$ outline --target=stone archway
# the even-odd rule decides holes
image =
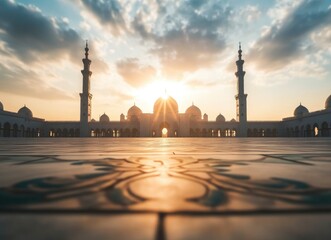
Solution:
[[[10,137],[11,133],[11,127],[9,122],[5,122],[7,123],[4,123],[3,130],[3,136],[6,137]]]
[[[166,122],[162,122],[159,126],[159,130],[158,128],[161,137],[169,137],[171,136],[171,132],[170,132],[171,130],[170,125]]]
[[[322,137],[328,137],[330,136],[328,124],[327,122],[323,122],[322,125],[321,133]]]

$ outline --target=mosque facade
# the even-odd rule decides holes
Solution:
[[[45,119],[34,117],[32,112],[28,107],[24,106],[16,112],[6,111],[2,103],[0,101],[0,137],[329,137],[331,134],[331,94],[326,100],[324,109],[312,112],[300,104],[294,111],[293,116],[284,118],[280,121],[251,121],[247,120],[247,95],[244,90],[244,78],[245,74],[241,46],[239,46],[238,55],[238,59],[236,62],[237,70],[235,74],[237,79],[236,110],[236,119],[227,121],[223,115],[219,114],[215,120],[209,120],[207,114],[202,114],[201,110],[193,104],[183,113],[179,113],[177,101],[171,96],[165,98],[161,97],[155,101],[152,113],[144,113],[138,106],[134,105],[128,110],[127,115],[121,114],[119,121],[111,121],[106,114],[101,115],[98,121],[91,119],[92,107],[92,95],[90,91],[90,82],[92,74],[90,67],[92,62],[89,58],[89,49],[86,43],[85,52],[85,58],[82,59],[84,68],[81,71],[83,78],[83,82],[82,93],[80,93],[80,121],[46,121]]]

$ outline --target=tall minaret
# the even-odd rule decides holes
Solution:
[[[239,123],[239,131],[237,136],[242,137],[247,137],[247,103],[246,105],[247,94],[244,93],[244,81],[245,71],[243,71],[244,60],[242,58],[242,54],[241,45],[239,42],[238,58],[239,58],[236,62],[237,67],[237,71],[235,74],[237,78],[237,95],[235,96],[236,100],[236,118]]]
[[[88,57],[89,54],[88,41],[86,41],[85,54],[85,58],[82,59],[84,65],[84,69],[81,72],[83,76],[83,92],[79,94],[81,98],[80,109],[80,136],[82,137],[86,137],[90,136],[89,131],[88,123],[90,122],[91,118],[91,106],[92,94],[90,94],[90,78],[92,74],[91,70],[90,72],[90,67],[91,61]]]

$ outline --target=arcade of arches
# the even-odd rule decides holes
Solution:
[[[183,113],[178,113],[178,105],[174,98],[169,97],[168,99],[160,98],[155,102],[153,114],[144,113],[135,105],[129,109],[126,118],[123,113],[120,121],[111,121],[109,117],[105,114],[100,117],[100,121],[92,120],[90,124],[89,133],[91,137],[199,137],[238,137],[239,123],[234,120],[226,121],[223,115],[220,114],[215,121],[209,121],[207,113],[202,116],[200,109],[196,106],[192,105]],[[247,137],[331,137],[331,113],[330,109],[318,111],[318,115],[314,113],[309,113],[307,109],[301,105],[294,111],[298,116],[283,119],[283,121],[257,122],[247,122]],[[80,137],[80,131],[79,122],[47,122],[41,121],[30,116],[32,112],[27,110],[30,115],[23,118],[20,114],[8,121],[5,117],[0,118],[0,137]]]
[[[243,68],[244,62],[242,55],[241,45],[239,45],[238,58],[236,62],[237,70],[235,74],[237,78],[237,92],[235,96],[237,109],[237,119],[228,120],[220,113],[215,120],[209,120],[208,115],[202,112],[199,107],[193,104],[187,108],[185,112],[180,114],[177,101],[169,95],[165,98],[161,97],[155,101],[152,113],[145,113],[135,104],[128,110],[127,114],[120,114],[120,120],[113,120],[105,113],[101,115],[98,121],[91,118],[92,106],[92,95],[89,91],[90,87],[92,71],[90,71],[90,66],[92,62],[89,58],[89,50],[88,45],[86,42],[85,53],[85,58],[83,58],[84,68],[81,72],[83,75],[83,93],[80,94],[81,98],[81,112],[79,121],[46,121],[43,119],[34,117],[32,111],[25,105],[16,112],[12,112],[5,110],[5,106],[0,102],[0,137],[122,137],[247,137],[327,137],[331,136],[331,95],[327,97],[324,109],[311,112],[306,107],[301,104],[294,109],[293,116],[285,118],[280,121],[247,121],[247,108],[246,101],[247,95],[244,91],[244,80],[245,72]]]

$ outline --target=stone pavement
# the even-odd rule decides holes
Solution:
[[[257,239],[331,239],[331,139],[224,139],[215,138],[201,139],[142,139],[0,139],[0,239]]]

